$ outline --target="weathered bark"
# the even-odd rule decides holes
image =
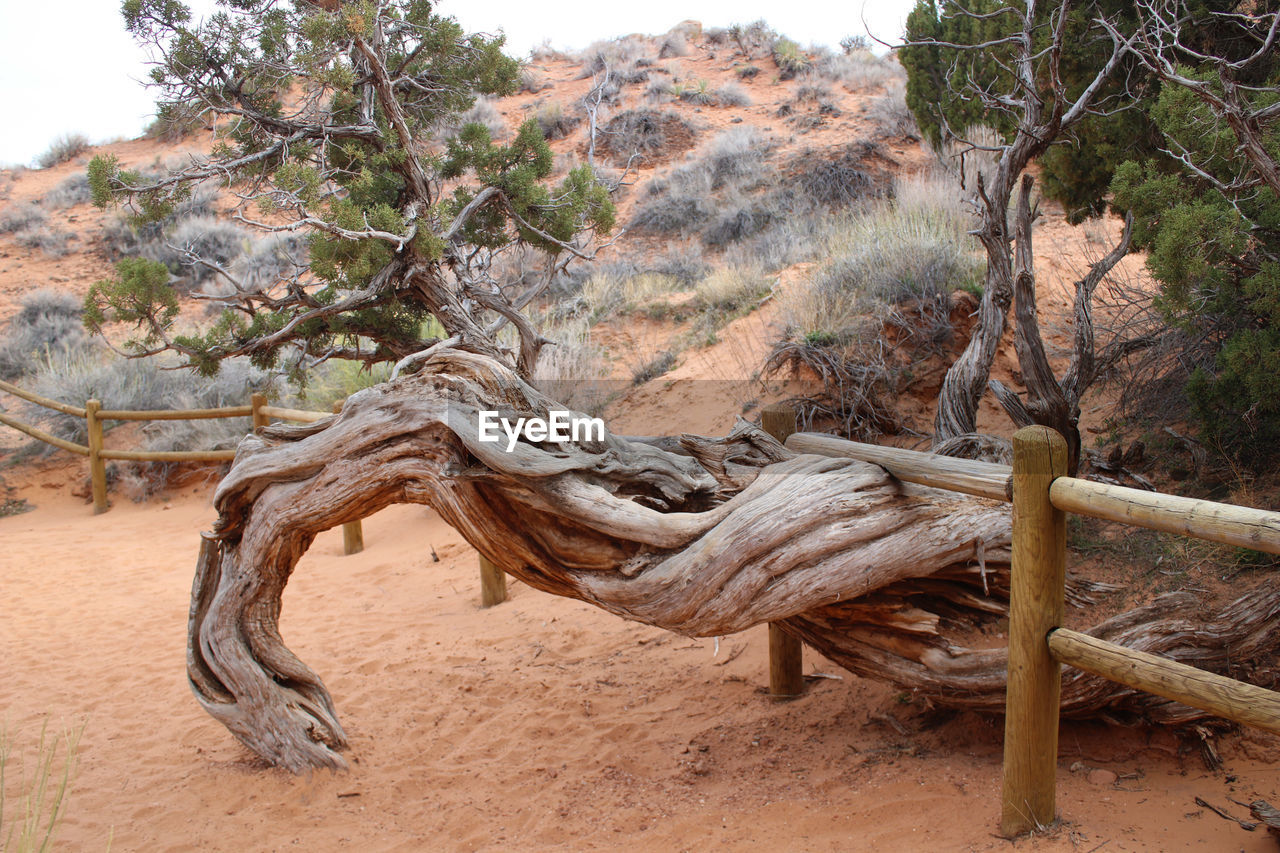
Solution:
[[[1129,252],[1132,218],[1128,216],[1121,240],[1108,254],[1091,265],[1089,272],[1075,284],[1073,316],[1074,332],[1070,364],[1061,381],[1056,377],[1045,349],[1037,314],[1033,240],[1033,224],[1038,215],[1030,202],[1034,178],[1024,174],[1015,219],[1016,250],[1014,280],[1014,303],[1017,323],[1015,341],[1019,364],[1027,390],[1026,401],[997,380],[990,380],[989,386],[997,400],[1018,428],[1034,424],[1048,426],[1063,436],[1067,442],[1069,455],[1068,471],[1073,477],[1077,474],[1081,453],[1081,438],[1079,428],[1080,400],[1101,372],[1112,367],[1120,359],[1147,343],[1139,339],[1113,342],[1100,357],[1096,354],[1092,302],[1096,287]]]
[[[273,763],[293,770],[345,764],[337,752],[347,743],[328,694],[316,674],[289,652],[277,631],[281,594],[293,568],[317,533],[401,501],[428,504],[492,562],[533,588],[590,602],[611,612],[691,636],[725,635],[764,622],[779,622],[849,669],[924,692],[935,704],[998,710],[1003,704],[1004,652],[964,646],[1005,611],[1011,529],[1007,505],[903,484],[877,466],[853,460],[794,454],[745,421],[726,438],[632,439],[606,434],[601,441],[520,443],[512,450],[479,440],[478,410],[497,410],[503,417],[545,416],[554,405],[490,357],[446,349],[428,360],[419,373],[354,395],[337,416],[307,426],[265,428],[243,440],[232,470],[214,495],[219,521],[204,541],[193,588],[187,670],[198,701],[248,746]],[[1231,664],[1260,659],[1278,643],[1263,627],[1276,611],[1278,596],[1263,596],[1240,603],[1230,631],[1212,623],[1202,630],[1194,612],[1143,610],[1100,628],[1101,635],[1223,668],[1230,636]],[[1082,675],[1064,689],[1069,714],[1134,708],[1153,718],[1180,718],[1186,710]]]

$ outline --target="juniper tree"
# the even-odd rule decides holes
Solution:
[[[906,45],[898,53],[907,72],[906,101],[923,133],[934,144],[967,138],[970,126],[987,124],[1009,142],[1017,131],[1019,116],[1011,97],[1019,97],[1017,74],[1023,18],[1031,16],[1030,51],[1034,66],[1034,87],[1043,103],[1079,96],[1111,58],[1115,46],[1110,35],[1134,32],[1134,7],[1126,0],[1053,1],[1020,5],[999,0],[918,0],[907,20]],[[1072,221],[1104,213],[1109,182],[1117,165],[1124,160],[1154,154],[1158,135],[1144,109],[1133,108],[1155,96],[1158,86],[1153,75],[1132,55],[1126,53],[1091,98],[1094,106],[1071,131],[1057,136],[1039,158],[1042,188],[1046,196],[1062,203]],[[1103,19],[1114,26],[1113,34],[1101,23]]]
[[[1115,341],[1099,353],[1095,344],[1090,303],[1099,282],[1129,250],[1130,232],[1076,284],[1074,353],[1068,373],[1059,379],[1051,370],[1035,317],[1035,281],[1031,237],[1036,211],[1030,200],[1032,182],[1025,169],[1093,120],[1105,120],[1133,105],[1135,95],[1122,84],[1137,36],[1090,18],[1079,21],[1069,0],[1043,6],[1032,0],[1012,4],[995,0],[947,0],[942,6],[922,1],[911,17],[903,62],[909,69],[909,82],[920,82],[923,68],[951,68],[947,74],[928,79],[947,90],[949,98],[933,116],[945,126],[953,109],[964,109],[968,120],[981,115],[1004,134],[994,145],[967,139],[961,129],[951,129],[952,137],[970,150],[985,149],[995,162],[976,179],[981,224],[975,232],[987,255],[987,272],[977,325],[965,349],[948,370],[939,393],[934,439],[937,452],[964,455],[989,444],[975,434],[979,401],[989,387],[1018,426],[1036,423],[1052,426],[1068,438],[1073,474],[1080,451],[1078,427],[1080,396],[1096,378],[1131,349],[1127,341]],[[1029,393],[1026,401],[989,378],[1015,300],[1018,319],[1017,351]],[[1066,71],[1082,40],[1088,41],[1091,61],[1067,76]],[[1016,221],[1011,223],[1009,207],[1021,182]]]
[[[1280,80],[1280,3],[1214,4],[1145,0],[1134,5],[1142,21],[1134,51],[1148,70],[1162,80],[1162,90],[1150,113],[1161,134],[1162,156],[1122,164],[1113,183],[1115,205],[1135,214],[1135,243],[1148,250],[1147,267],[1161,287],[1155,306],[1181,334],[1181,346],[1161,377],[1185,381],[1190,413],[1210,440],[1252,467],[1272,461],[1280,434],[1280,274]]]
[[[159,117],[200,111],[215,128],[211,153],[160,177],[124,169],[114,155],[97,156],[88,167],[95,203],[125,203],[138,224],[160,222],[201,182],[218,181],[235,201],[234,219],[265,232],[299,232],[307,235],[310,259],[269,287],[249,286],[215,261],[189,256],[232,285],[218,320],[202,330],[177,329],[178,302],[157,264],[136,258],[119,264],[114,278],[96,283],[86,300],[86,323],[95,331],[120,320],[137,328],[124,349],[134,357],[174,350],[203,374],[213,373],[223,358],[248,355],[258,366],[303,369],[332,357],[368,363],[406,360],[442,339],[530,370],[545,341],[521,312],[556,273],[611,229],[615,212],[606,192],[586,167],[574,169],[552,186],[553,156],[535,122],[525,122],[507,142],[497,142],[483,124],[456,125],[479,94],[509,95],[517,86],[519,63],[502,52],[503,38],[466,34],[453,19],[437,15],[428,0],[363,0],[359,2],[220,0],[217,13],[198,23],[179,0],[124,0],[125,26],[156,58],[149,83],[159,92]],[[546,254],[546,276],[520,291],[496,275],[495,259],[516,246],[530,246]],[[497,334],[508,322],[518,331],[518,352],[503,349]]]

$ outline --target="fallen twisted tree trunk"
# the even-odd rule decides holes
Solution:
[[[1011,529],[1008,505],[900,483],[878,466],[850,459],[796,454],[744,421],[726,438],[630,439],[605,433],[602,439],[569,443],[520,441],[513,449],[480,440],[479,411],[494,410],[507,419],[547,415],[558,407],[490,357],[448,349],[427,361],[419,373],[354,395],[339,415],[306,426],[265,428],[243,440],[231,471],[214,495],[220,519],[202,543],[189,620],[188,674],[199,702],[255,752],[282,768],[341,767],[345,735],[321,679],[286,648],[278,630],[281,596],[294,566],[319,532],[400,502],[429,504],[489,560],[532,587],[589,602],[619,615],[692,636],[722,635],[775,621],[852,671],[919,691],[937,705],[995,710],[1004,707],[1004,649],[969,647],[1006,610]],[[1169,597],[1098,626],[1096,635],[1220,671],[1258,663],[1255,680],[1266,680],[1280,636],[1266,629],[1280,608],[1280,595],[1260,594],[1238,601],[1219,623],[1198,613],[1192,597]],[[1064,713],[1080,715],[1109,710],[1137,711],[1152,719],[1184,719],[1199,713],[1077,672],[1063,686]],[[1074,595],[1089,595],[1089,585],[1074,584]]]

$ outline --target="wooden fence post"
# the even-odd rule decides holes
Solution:
[[[92,495],[95,514],[105,513],[109,508],[106,478],[105,461],[101,455],[104,441],[102,423],[98,416],[101,406],[100,401],[95,399],[86,401],[85,407]]]
[[[481,586],[481,605],[485,608],[491,607],[501,603],[507,599],[506,576],[504,572],[484,556],[480,554],[479,559]]]
[[[364,546],[363,541],[362,524],[360,520],[343,524],[344,555],[353,555],[362,551]],[[333,403],[333,412],[336,414],[341,412],[344,401],[340,400]]]
[[[770,695],[781,698],[799,696],[804,692],[803,669],[803,646],[801,640],[785,631],[777,623],[769,623]],[[787,404],[772,404],[761,411],[761,424],[763,429],[780,442],[785,442],[788,437],[796,432],[796,413],[794,408]]]
[[[252,416],[252,423],[254,431],[269,424],[269,418],[261,412],[262,407],[268,404],[266,394],[258,393],[251,394]]]
[[[1021,428],[1013,437],[1013,530],[1001,830],[1008,838],[1052,823],[1056,817],[1055,796],[1061,669],[1050,651],[1046,635],[1060,625],[1063,619],[1066,536],[1065,513],[1052,507],[1049,492],[1053,479],[1067,474],[1068,450],[1064,438],[1043,425]]]

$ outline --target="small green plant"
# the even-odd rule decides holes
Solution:
[[[710,90],[708,80],[700,79],[693,83],[673,85],[672,90],[680,100],[700,106],[709,106],[717,103],[716,95]]]
[[[806,71],[813,65],[796,42],[786,38],[780,38],[773,44],[772,55],[780,73],[780,79],[789,80]]]
[[[77,765],[77,750],[83,728],[66,732],[62,737],[49,737],[46,723],[41,729],[33,764],[29,766],[20,754],[17,786],[10,786],[6,777],[12,772],[14,748],[7,731],[0,727],[0,843],[5,851],[17,853],[43,853],[52,849],[59,825],[64,816]],[[15,787],[19,794],[18,800],[12,803],[6,799],[6,790]]]

